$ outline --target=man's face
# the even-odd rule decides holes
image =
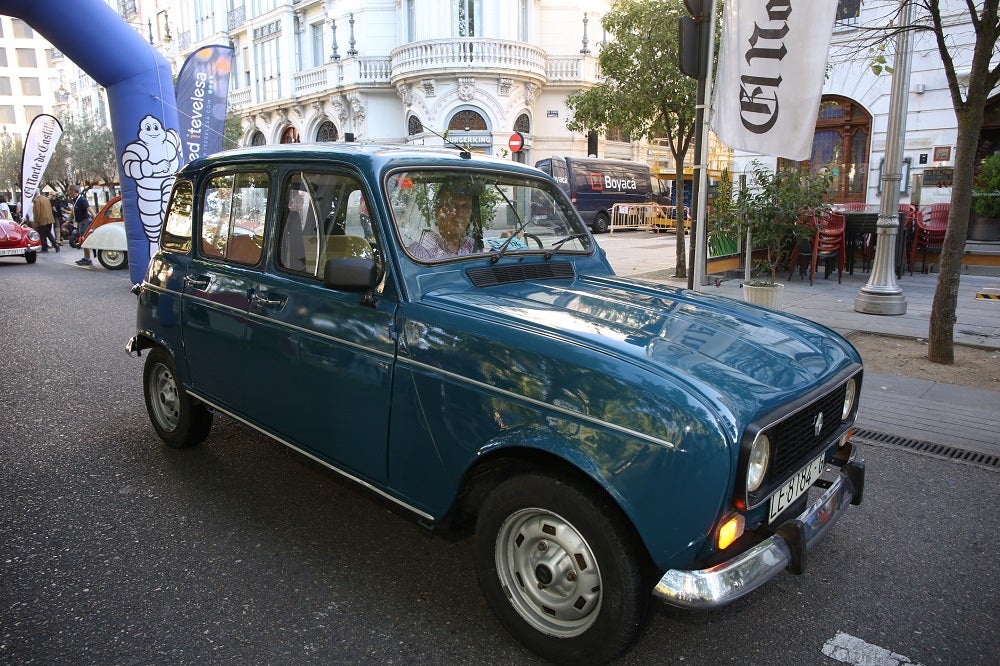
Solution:
[[[452,240],[465,236],[467,227],[471,219],[472,207],[471,197],[467,195],[456,194],[451,192],[447,192],[439,196],[435,211],[439,232],[445,239]]]

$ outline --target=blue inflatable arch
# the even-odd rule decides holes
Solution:
[[[107,90],[115,149],[120,173],[129,258],[130,279],[134,283],[141,282],[151,255],[159,241],[159,229],[175,174],[183,162],[178,131],[179,127],[171,69],[166,59],[102,0],[0,0],[0,14],[22,19]]]

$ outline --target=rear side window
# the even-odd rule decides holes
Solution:
[[[182,253],[190,252],[192,244],[192,229],[193,187],[189,181],[182,180],[176,182],[168,211],[164,221],[164,225],[161,237],[161,248],[167,251]]]
[[[202,256],[248,265],[254,265],[260,262],[264,242],[269,182],[269,177],[266,172],[248,171],[215,174],[208,182],[202,201],[200,252]]]

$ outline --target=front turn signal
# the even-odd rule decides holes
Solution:
[[[724,550],[744,534],[745,528],[745,520],[742,515],[738,514],[730,517],[723,523],[718,530],[718,537],[717,542],[719,550]]]

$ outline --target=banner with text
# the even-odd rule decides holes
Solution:
[[[41,186],[41,180],[57,143],[62,133],[61,123],[54,117],[47,114],[40,114],[34,118],[28,130],[23,147],[21,167],[21,191],[22,213],[30,219],[31,213],[31,203]]]
[[[718,74],[714,91],[714,116],[710,124],[722,142],[733,148],[797,160],[809,160],[838,0],[727,0],[724,13]]]
[[[201,157],[207,156],[222,150],[233,49],[228,46],[215,45],[202,48],[191,54],[184,63],[178,76],[175,89],[180,130],[182,165]]]

